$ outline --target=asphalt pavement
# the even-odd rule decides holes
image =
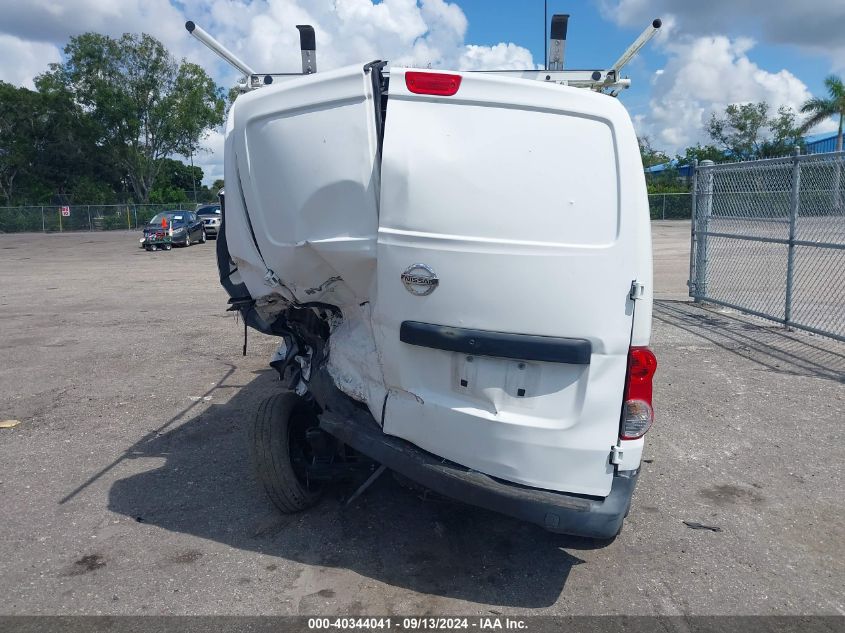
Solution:
[[[276,342],[251,331],[246,356],[242,356],[243,327],[226,308],[226,295],[217,283],[213,243],[151,254],[138,248],[136,232],[0,235],[0,420],[20,420],[13,428],[0,428],[0,584],[1,614],[818,614],[845,615],[845,462],[841,455],[845,422],[845,345],[725,311],[685,303],[689,224],[655,222],[656,294],[653,346],[660,363],[655,390],[657,422],[649,433],[642,476],[623,532],[610,546],[553,534],[499,515],[419,494],[384,476],[350,507],[342,505],[349,488],[333,489],[314,510],[286,517],[273,510],[252,473],[246,435],[258,403],[279,387],[267,364]]]

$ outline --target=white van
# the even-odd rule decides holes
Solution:
[[[226,129],[224,222],[218,241],[221,280],[249,326],[282,338],[274,361],[287,389],[269,398],[259,410],[254,439],[259,476],[277,507],[291,513],[316,503],[323,482],[370,459],[440,494],[532,522],[552,531],[605,539],[616,536],[628,511],[639,472],[645,434],[653,421],[652,380],[657,364],[649,348],[653,292],[649,210],[638,144],[630,118],[617,99],[594,91],[498,74],[407,69],[372,63],[286,79],[240,96],[231,108]]]

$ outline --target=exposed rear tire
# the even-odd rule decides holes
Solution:
[[[284,392],[269,397],[261,403],[255,419],[252,440],[253,457],[257,475],[270,499],[277,508],[284,513],[292,513],[304,510],[316,504],[321,494],[320,488],[308,480],[304,467],[310,457],[305,432],[309,427],[317,425],[316,417],[294,392]]]

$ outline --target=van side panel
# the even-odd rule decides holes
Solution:
[[[230,109],[226,125],[224,148],[224,179],[228,183],[224,218],[228,253],[238,270],[233,274],[245,284],[252,297],[257,297],[269,291],[263,280],[266,270],[261,257],[251,236],[249,221],[243,201],[243,193],[236,175],[237,171],[234,146],[239,119],[240,97]]]

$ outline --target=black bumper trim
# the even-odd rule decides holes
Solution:
[[[400,328],[400,341],[413,345],[461,353],[523,360],[586,365],[590,363],[591,353],[591,342],[585,339],[555,337],[498,332],[455,327],[412,321],[403,321]]]
[[[346,419],[325,413],[320,416],[320,426],[326,431],[355,449],[409,479],[447,497],[536,524],[552,532],[602,539],[612,539],[619,531],[630,504],[639,473],[635,473],[630,477],[614,476],[610,494],[605,499],[567,494],[527,487],[503,481],[447,461],[429,453],[402,439],[385,434],[369,415]]]

